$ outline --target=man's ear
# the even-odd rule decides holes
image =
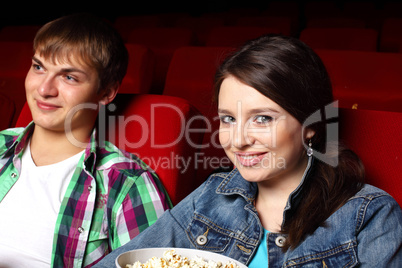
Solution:
[[[104,90],[100,93],[101,95],[100,103],[103,105],[106,105],[113,101],[113,100],[116,96],[120,85],[118,84],[120,83],[113,84],[115,85],[110,86]]]

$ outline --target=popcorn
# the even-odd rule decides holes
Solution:
[[[143,263],[138,261],[132,264],[127,264],[124,268],[240,268],[236,264],[230,261],[224,264],[220,262],[215,262],[211,260],[207,261],[200,257],[195,257],[191,259],[182,256],[176,253],[174,249],[164,251],[163,257],[159,258],[155,257],[150,258],[147,262]]]

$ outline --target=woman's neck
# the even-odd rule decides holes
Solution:
[[[303,158],[303,160],[296,166],[287,172],[285,172],[280,176],[258,183],[258,192],[255,205],[264,228],[272,232],[280,232],[283,219],[283,213],[287,202],[290,195],[300,184],[307,166],[308,160],[307,158]]]

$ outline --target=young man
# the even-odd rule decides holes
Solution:
[[[0,132],[0,267],[89,267],[101,260],[106,254],[127,242],[156,221],[171,204],[166,192],[155,174],[144,166],[142,162],[134,156],[120,150],[108,142],[98,143],[95,124],[100,106],[111,103],[127,70],[128,53],[120,37],[109,24],[88,14],[78,14],[60,18],[45,25],[38,31],[34,41],[34,54],[31,67],[26,78],[26,98],[34,120],[25,128],[10,129]]]

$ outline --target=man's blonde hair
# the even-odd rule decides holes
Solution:
[[[126,73],[128,62],[128,52],[121,37],[115,29],[107,22],[90,14],[75,14],[56,19],[46,24],[38,31],[34,40],[34,52],[47,59],[51,59],[54,62],[69,62],[73,59],[84,65],[95,68],[98,74],[99,80],[99,92],[111,86],[120,85]]]

